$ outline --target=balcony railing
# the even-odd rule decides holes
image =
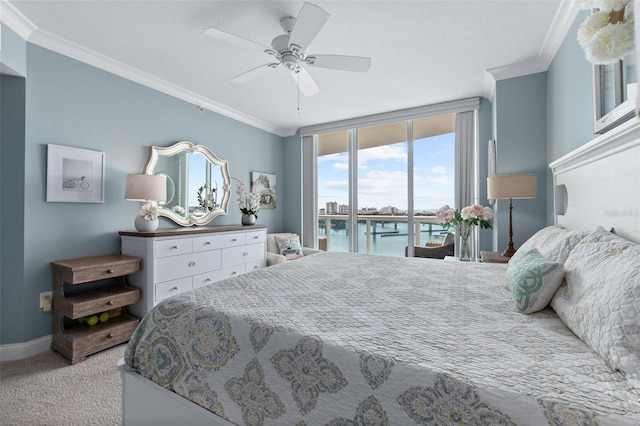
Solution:
[[[361,244],[363,241],[367,254],[384,254],[404,256],[404,248],[407,244],[407,216],[367,215],[358,215],[359,251],[362,252]],[[332,236],[332,230],[337,232],[346,231],[340,236],[348,241],[347,223],[348,215],[334,215],[318,214],[318,230],[325,230],[324,237],[320,231],[318,236],[327,239],[321,243],[321,248],[332,251]],[[426,233],[427,241],[437,241],[443,239],[446,233],[435,216],[414,216],[413,220],[414,238],[415,245],[421,245],[422,234]],[[395,248],[385,249],[386,244],[376,239],[379,237],[404,237],[401,243],[395,242]],[[398,224],[403,224],[402,229],[398,229]],[[361,237],[360,232],[364,234],[364,242]],[[389,229],[387,225],[391,225],[394,229]],[[373,253],[374,245],[377,250]]]

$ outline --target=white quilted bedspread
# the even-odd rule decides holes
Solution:
[[[591,425],[602,424],[640,424],[640,393],[568,330],[550,308],[532,315],[519,314],[503,283],[507,265],[369,256],[355,254],[323,252],[226,280],[167,299],[146,316],[132,337],[125,356],[128,367],[236,424],[311,425],[509,424],[528,425],[555,424]]]

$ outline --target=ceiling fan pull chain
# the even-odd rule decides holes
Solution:
[[[297,91],[297,115],[300,116],[300,72],[297,72],[297,83],[296,87]]]

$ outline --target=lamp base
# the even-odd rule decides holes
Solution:
[[[501,254],[504,257],[511,257],[515,254],[516,250],[511,246],[508,247],[508,248],[504,250]]]
[[[158,218],[150,220],[145,220],[143,216],[137,215],[134,222],[135,228],[140,232],[150,232],[154,231],[158,228],[159,222]]]

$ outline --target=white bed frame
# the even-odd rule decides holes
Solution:
[[[555,215],[555,222],[569,229],[592,229],[599,225],[608,228],[613,228],[621,237],[640,243],[640,118],[633,119],[602,135],[550,164],[553,174],[554,201],[555,211],[563,213]],[[127,370],[122,359],[118,364],[122,379],[122,417],[124,425],[174,425],[178,424],[199,425],[231,425],[231,423],[141,376]]]

